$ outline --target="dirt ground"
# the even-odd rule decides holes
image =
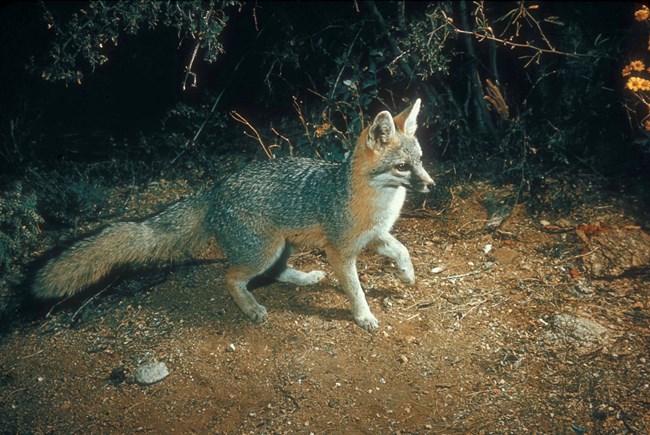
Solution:
[[[0,339],[0,420],[2,433],[369,433],[646,433],[650,432],[650,314],[647,231],[649,222],[635,211],[635,201],[601,194],[597,202],[563,212],[533,217],[521,203],[495,230],[483,229],[490,217],[483,201],[508,190],[480,183],[454,187],[449,205],[440,211],[420,210],[421,200],[409,203],[393,232],[410,250],[419,280],[413,288],[397,280],[389,260],[369,252],[359,258],[358,269],[371,308],[380,322],[380,330],[371,334],[356,326],[322,252],[300,252],[291,260],[300,270],[323,269],[329,276],[312,288],[278,283],[253,291],[269,311],[269,320],[258,326],[241,314],[223,286],[226,261],[200,262],[149,272],[126,279],[97,296],[90,295],[55,309],[35,320],[20,322]],[[135,382],[136,368],[148,362],[165,362],[170,376],[151,386]],[[606,246],[636,240],[628,262]]]

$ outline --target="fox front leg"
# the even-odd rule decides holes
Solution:
[[[330,264],[340,284],[347,296],[351,306],[351,310],[356,323],[363,328],[369,331],[377,330],[379,323],[370,310],[358,277],[356,266],[356,256],[343,256],[338,252],[330,248],[327,253]]]
[[[378,253],[391,259],[395,262],[398,269],[398,276],[401,281],[410,285],[415,284],[415,274],[413,265],[407,248],[388,232],[380,235],[377,240],[376,249]]]

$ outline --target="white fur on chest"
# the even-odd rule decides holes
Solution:
[[[373,208],[373,227],[359,236],[356,244],[359,252],[369,243],[381,234],[388,234],[399,216],[406,194],[406,189],[401,186],[397,188],[386,188],[379,190],[379,194],[369,206]]]
[[[406,194],[406,189],[401,186],[397,188],[385,188],[380,190],[379,194],[375,200],[374,207],[375,213],[373,217],[374,224],[374,229],[380,232],[388,232],[392,227],[399,216]]]

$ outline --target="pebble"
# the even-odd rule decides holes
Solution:
[[[166,378],[169,374],[168,368],[164,362],[157,362],[145,364],[137,368],[135,374],[135,378],[138,383],[142,385],[148,385],[156,383]]]
[[[229,352],[234,352],[236,349],[234,344],[232,343],[230,344],[226,347],[226,351]]]
[[[399,359],[400,363],[405,364],[408,362],[408,359],[406,355],[400,355]]]

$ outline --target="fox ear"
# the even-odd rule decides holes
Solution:
[[[389,144],[396,133],[395,124],[391,115],[388,111],[381,111],[375,118],[372,124],[369,128],[367,140],[367,147],[375,151],[379,151]]]
[[[411,107],[406,109],[394,118],[395,126],[396,124],[397,129],[407,136],[413,136],[417,128],[417,116],[420,110],[421,104],[421,99],[418,98]]]

